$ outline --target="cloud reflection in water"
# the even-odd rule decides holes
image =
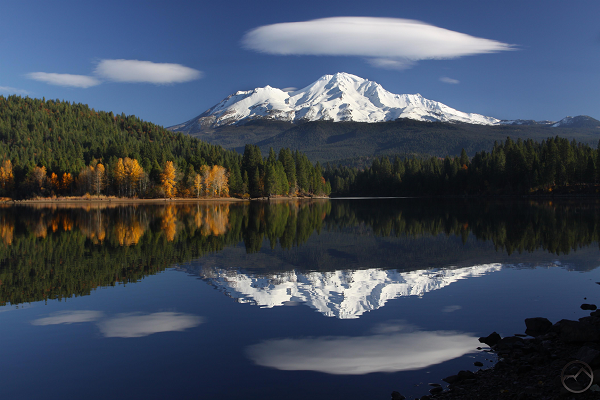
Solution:
[[[31,322],[32,325],[42,325],[40,326],[48,325],[67,324],[89,322],[95,321],[103,317],[104,313],[100,311],[88,310],[76,310],[74,311],[63,311],[52,314],[48,317],[36,319]]]
[[[478,340],[468,334],[452,331],[420,331],[399,329],[401,331],[358,337],[325,337],[294,339],[282,339],[268,340],[249,347],[246,352],[256,364],[283,370],[305,370],[322,372],[332,374],[359,375],[376,372],[394,372],[420,369],[477,351]]]
[[[98,323],[99,328],[105,337],[120,337],[124,338],[141,337],[161,332],[180,331],[200,325],[203,321],[202,317],[187,314],[171,312],[159,312],[157,313],[143,315],[138,313],[120,314],[116,317],[105,320]]]
[[[189,314],[170,312],[159,312],[150,314],[134,313],[119,314],[111,318],[104,318],[104,313],[100,311],[86,310],[78,310],[74,311],[64,311],[55,313],[47,317],[41,318],[31,321],[31,325],[48,325],[67,324],[98,321],[97,324],[104,337],[119,337],[126,338],[141,337],[161,332],[180,331],[197,326],[204,322],[204,318]]]

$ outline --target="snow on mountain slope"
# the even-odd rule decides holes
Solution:
[[[488,125],[496,125],[502,122],[497,119],[477,114],[461,112],[441,103],[423,98],[420,94],[394,94],[386,90],[380,84],[346,73],[337,73],[333,75],[325,75],[305,88],[290,92],[268,86],[248,91],[240,91],[230,96],[197,117],[186,122],[169,128],[174,131],[195,132],[208,128],[234,124],[253,119],[266,119],[295,122],[304,121],[330,120],[335,122],[348,121],[373,123],[406,118],[423,121],[459,122]]]
[[[319,272],[302,273],[293,271],[265,276],[258,276],[246,274],[239,271],[223,269],[211,270],[210,276],[201,277],[221,291],[242,303],[252,303],[265,308],[300,302],[305,303],[326,316],[344,319],[354,319],[366,312],[380,308],[389,300],[405,296],[422,296],[428,292],[442,288],[462,279],[477,277],[501,270],[502,264],[488,264],[456,269],[422,270],[401,273],[396,270],[369,269],[365,270],[347,270],[323,273]]]

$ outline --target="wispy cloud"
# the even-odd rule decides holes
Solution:
[[[169,84],[186,82],[202,78],[203,72],[179,64],[165,63],[155,63],[150,61],[130,60],[119,59],[111,60],[106,59],[100,61],[97,65],[94,71],[94,76],[64,74],[40,72],[33,72],[25,75],[27,78],[59,86],[87,88],[99,85],[104,81],[135,83]],[[10,91],[8,87],[0,87],[0,93],[4,91]]]
[[[55,313],[48,317],[38,319],[31,321],[31,325],[48,325],[67,324],[87,322],[92,322],[102,318],[104,314],[100,311],[86,310],[78,310],[76,311],[64,311]]]
[[[88,88],[94,86],[99,85],[102,81],[90,76],[80,75],[64,74],[40,72],[34,72],[26,74],[27,78],[54,85],[61,86],[84,88]]]
[[[118,82],[141,83],[166,84],[179,83],[186,82],[198,79],[202,77],[202,72],[179,64],[163,63],[156,63],[147,61],[117,59],[115,60],[101,60],[98,64],[95,70],[95,74],[107,80]]]
[[[15,88],[4,86],[0,86],[0,93],[9,94],[22,94],[26,95],[30,93],[29,92],[25,90]]]
[[[367,59],[367,62],[372,65],[379,68],[395,70],[402,70],[409,69],[416,65],[416,61],[411,60],[407,59],[401,59],[379,58],[374,58],[370,59]]]
[[[450,84],[459,84],[460,82],[461,81],[452,78],[446,77],[441,77],[440,80],[442,82]]]
[[[357,56],[371,58],[371,64],[378,67],[396,69],[405,69],[420,60],[437,59],[450,59],[470,55],[515,50],[515,46],[494,40],[476,37],[413,20],[388,18],[360,17],[334,17],[301,22],[281,23],[258,27],[247,33],[242,39],[242,43],[245,48],[269,54],[288,55],[312,55]]]
[[[448,305],[450,306],[445,306],[442,310],[442,312],[448,313],[460,310],[461,308],[462,310],[462,306],[458,305]]]
[[[121,314],[115,317],[99,322],[98,326],[105,337],[115,337],[130,338],[147,336],[158,332],[179,331],[194,327],[202,323],[204,319],[198,316],[187,314],[171,312],[159,312],[145,315],[137,313],[127,314]]]
[[[246,352],[256,364],[283,370],[306,370],[333,374],[358,375],[376,372],[394,372],[420,369],[474,352],[478,342],[476,338],[464,333],[448,331],[415,331],[413,326],[406,329],[402,326],[394,327],[390,325],[381,328],[381,334],[357,337],[323,337],[299,339],[284,339],[268,340],[249,347]]]

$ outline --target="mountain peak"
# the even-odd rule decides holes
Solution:
[[[573,117],[568,116],[557,122],[552,125],[554,127],[559,127],[582,128],[600,128],[600,121],[586,115],[582,115]]]
[[[332,75],[324,75],[316,81],[301,89],[292,91],[267,86],[249,91],[238,91],[197,117],[182,124],[171,127],[171,130],[193,133],[209,128],[243,123],[255,119],[265,119],[292,122],[326,120],[335,122],[348,121],[374,123],[406,118],[423,121],[459,122],[475,124],[492,125],[500,123],[497,119],[481,115],[462,112],[438,102],[426,99],[419,94],[393,94],[377,83],[346,72],[339,72]]]

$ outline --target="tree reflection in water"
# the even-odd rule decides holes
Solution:
[[[247,254],[279,248],[286,249],[302,246],[313,236],[325,231],[333,231],[368,237],[398,238],[403,240],[427,237],[457,237],[465,244],[470,237],[492,244],[498,251],[523,253],[542,249],[553,254],[565,254],[587,246],[597,245],[600,232],[600,209],[598,201],[512,201],[395,199],[391,200],[306,200],[244,203],[210,202],[151,205],[122,205],[107,203],[71,204],[38,204],[27,206],[0,206],[0,304],[12,304],[85,295],[98,287],[138,281],[146,276],[243,242]],[[333,270],[339,263],[323,261],[323,254],[333,260],[343,260],[346,264],[364,250],[357,248],[349,255],[335,249],[325,249],[327,253],[304,254],[293,268],[322,271]],[[270,266],[263,266],[262,272],[268,273]]]

